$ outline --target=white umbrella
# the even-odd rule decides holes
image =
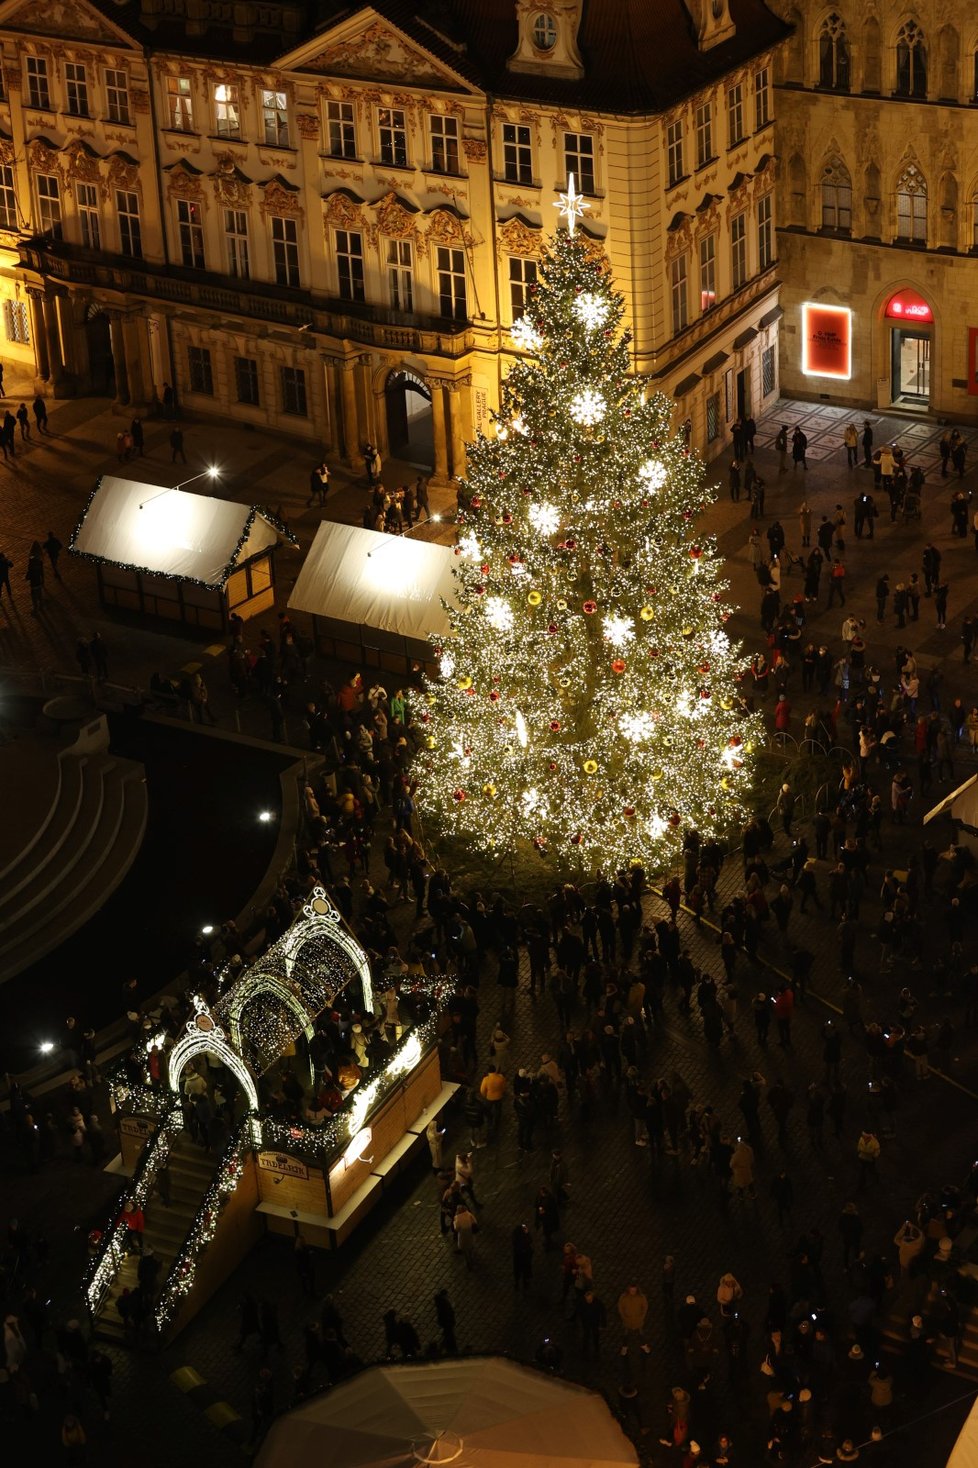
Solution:
[[[256,1460],[259,1468],[302,1468],[327,1462],[334,1468],[443,1468],[599,1468],[635,1468],[638,1455],[599,1394],[497,1358],[466,1358],[423,1364],[384,1365],[370,1369],[294,1410],[274,1423]]]

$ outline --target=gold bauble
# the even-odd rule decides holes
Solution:
[[[527,596],[528,605],[535,607],[540,605],[542,600],[542,596],[540,592],[536,590],[531,590]]]
[[[472,678],[467,675],[464,675],[457,680],[457,685],[460,690],[464,691],[472,686]]]
[[[646,622],[651,621],[654,617],[654,608],[649,605],[641,607],[640,614],[640,618]]]
[[[583,764],[583,769],[586,774],[592,775],[597,773],[598,769],[598,765],[596,761],[592,759],[588,759]]]
[[[436,739],[432,736],[428,736],[426,743],[427,748],[430,750],[434,749],[436,746]]]
[[[488,783],[483,786],[483,794],[490,798],[494,798],[497,793],[497,789],[492,783]]]

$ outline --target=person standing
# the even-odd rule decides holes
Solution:
[[[178,456],[182,463],[186,464],[183,431],[179,428],[175,427],[171,432],[169,440],[171,451],[171,463],[176,463]]]
[[[745,448],[745,452],[747,456],[753,456],[756,433],[756,423],[752,415],[748,414],[744,420],[743,429]]]
[[[133,419],[130,426],[130,434],[134,451],[140,457],[144,455],[144,434],[142,420],[137,414]]]
[[[100,633],[96,630],[89,643],[89,651],[91,655],[96,678],[104,683],[108,677],[108,669],[106,645]]]
[[[960,478],[963,477],[965,472],[967,449],[967,442],[964,437],[959,435],[958,440],[953,446],[951,456],[953,466]]]
[[[595,1293],[592,1286],[588,1286],[584,1291],[578,1306],[578,1316],[582,1329],[582,1354],[585,1360],[591,1359],[592,1353],[595,1360],[600,1358],[600,1335],[606,1324],[607,1318],[604,1304]]]
[[[962,623],[961,638],[963,649],[963,660],[966,664],[970,662],[975,638],[975,621],[970,617],[966,617]]]
[[[0,552],[0,600],[2,600],[3,591],[6,590],[8,598],[12,603],[13,599],[9,573],[15,563],[4,554],[1,550]]]
[[[420,524],[421,512],[423,509],[426,520],[431,521],[431,515],[429,503],[427,481],[419,474],[415,486],[415,499],[417,510],[417,519]],[[978,548],[978,536],[976,536],[976,548]]]
[[[49,560],[54,578],[59,582],[62,580],[58,568],[58,559],[64,546],[55,535],[53,530],[48,529],[47,538],[43,544],[43,549]]]
[[[865,419],[861,439],[864,458],[864,468],[872,468],[872,455],[874,439],[873,430],[871,423],[869,419]]]
[[[799,464],[807,471],[807,438],[800,427],[796,427],[792,436],[792,447],[793,471],[796,471]]]
[[[844,432],[844,444],[847,455],[847,467],[851,469],[857,465],[858,459],[858,435],[855,425],[851,422],[846,425]]]
[[[651,1348],[645,1336],[645,1324],[648,1311],[648,1298],[636,1282],[631,1282],[619,1297],[617,1306],[623,1334],[620,1354],[624,1357],[628,1356],[632,1345],[637,1344],[644,1363],[651,1353]]]
[[[165,419],[172,419],[174,415],[175,403],[175,396],[173,388],[168,382],[164,382],[162,397],[163,415]]]
[[[446,1289],[442,1289],[434,1295],[434,1304],[437,1323],[441,1333],[443,1350],[450,1355],[458,1354],[458,1347],[455,1333],[456,1315]]]
[[[741,474],[739,461],[735,457],[729,468],[729,493],[731,501],[739,502],[741,490]]]
[[[48,416],[45,401],[42,395],[38,393],[35,398],[33,405],[33,409],[37,426],[39,433],[48,433]]]
[[[922,568],[925,580],[925,596],[929,598],[940,577],[941,553],[932,542],[928,542],[922,554]]]
[[[29,421],[29,416],[26,403],[22,402],[19,406],[16,414],[16,418],[20,426],[21,437],[22,441],[30,439],[31,435]]]
[[[467,1269],[471,1270],[474,1266],[474,1235],[478,1225],[476,1215],[463,1201],[455,1212],[452,1222],[452,1226],[456,1239],[456,1248],[463,1255]]]
[[[782,424],[774,442],[774,446],[779,454],[779,474],[785,473],[787,469],[788,439],[788,434],[787,425]]]
[[[877,1166],[881,1150],[879,1141],[873,1133],[863,1129],[857,1143],[857,1159],[859,1170],[858,1191],[862,1191],[868,1178],[878,1182],[878,1175]]]
[[[532,1274],[533,1236],[526,1222],[518,1224],[514,1229],[512,1236],[512,1251],[514,1288],[518,1291],[522,1288],[524,1293],[528,1292]]]
[[[889,576],[884,572],[878,579],[875,592],[878,623],[882,623],[885,617],[886,605],[889,594]]]
[[[310,495],[306,505],[311,506],[317,498],[320,507],[324,507],[329,487],[330,472],[324,459],[310,473]]]
[[[938,630],[946,630],[947,605],[949,590],[949,585],[946,577],[941,579],[935,588],[935,607],[937,626]]]
[[[29,582],[32,606],[32,615],[39,615],[44,599],[44,576],[43,555],[40,543],[36,541],[31,544],[25,578]]]

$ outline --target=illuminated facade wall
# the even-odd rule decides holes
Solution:
[[[778,73],[779,253],[782,269],[782,380],[788,393],[883,408],[894,402],[960,418],[972,415],[978,386],[974,358],[978,292],[978,19],[964,0],[902,8],[847,0],[831,8],[805,0],[777,0],[776,9],[797,28],[780,57]],[[851,308],[853,356],[851,378],[809,376],[804,372],[804,304],[808,301]]]
[[[573,167],[590,205],[585,222],[626,297],[635,339],[634,364],[676,401],[676,422],[690,418],[693,442],[709,455],[728,442],[727,425],[739,409],[758,409],[776,390],[778,291],[774,206],[773,53],[770,42],[733,70],[709,39],[701,43],[708,80],[670,110],[620,116],[574,105],[502,100],[371,10],[356,10],[303,41],[295,14],[283,5],[261,66],[241,58],[261,53],[254,44],[210,43],[207,4],[187,10],[187,51],[156,39],[158,4],[95,7],[84,0],[9,0],[0,10],[4,84],[0,120],[0,294],[26,308],[21,342],[13,315],[6,348],[55,393],[107,391],[122,405],[151,403],[169,382],[196,413],[285,428],[355,463],[365,442],[429,462],[440,481],[465,470],[464,441],[487,424],[512,347],[508,334],[556,218],[551,201]],[[539,76],[541,98],[572,68],[581,3],[549,6],[557,43],[542,51],[533,39],[540,6],[519,0],[514,31],[521,72]],[[670,0],[687,27],[704,7]],[[247,5],[252,43],[263,20]],[[21,240],[26,269],[13,264]]]

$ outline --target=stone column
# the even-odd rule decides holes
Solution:
[[[448,447],[444,398],[444,385],[440,379],[431,378],[426,381],[431,393],[433,440],[435,461],[433,479],[437,484],[446,485],[449,477]]]
[[[111,348],[113,357],[115,377],[115,405],[126,406],[130,400],[129,380],[122,319],[116,311],[109,314]]]
[[[466,458],[465,443],[467,426],[464,420],[464,412],[463,390],[461,384],[448,384],[448,396],[450,416],[452,473],[456,477],[463,477],[466,472]]]
[[[344,463],[352,467],[359,458],[361,445],[359,440],[355,372],[357,363],[353,362],[348,365],[344,363],[337,364],[341,382],[342,406],[342,438]]]
[[[42,300],[44,331],[46,337],[49,366],[49,375],[52,388],[55,390],[64,383],[64,367],[58,318],[57,299],[44,296]]]
[[[131,404],[143,406],[148,403],[150,395],[149,385],[151,374],[148,349],[147,326],[145,318],[139,315],[123,317],[121,323],[125,350],[129,388],[129,400]]]
[[[28,294],[30,303],[32,338],[35,352],[36,372],[39,383],[45,383],[50,373],[47,341],[41,297],[38,291],[30,290]]]

